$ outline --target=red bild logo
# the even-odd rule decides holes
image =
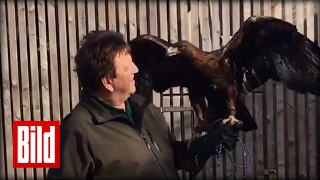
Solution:
[[[59,121],[13,121],[13,168],[60,168],[60,125]]]

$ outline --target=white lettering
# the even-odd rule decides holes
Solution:
[[[18,163],[28,163],[29,161],[29,127],[27,126],[18,126],[18,137],[17,141],[18,149]]]
[[[44,133],[43,137],[44,143],[44,154],[43,161],[46,163],[55,163],[55,128],[54,126],[50,126],[50,132],[48,132]],[[50,141],[50,145],[49,143]]]
[[[36,130],[35,126],[31,126],[30,129],[30,144],[29,142],[30,150],[30,161],[31,163],[35,163],[36,159],[36,133],[38,133],[34,130]]]
[[[37,126],[37,163],[42,163],[42,158],[43,154],[42,149],[42,128],[41,126]]]

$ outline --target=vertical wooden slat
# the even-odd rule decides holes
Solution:
[[[40,69],[41,77],[41,91],[42,107],[41,105],[42,111],[42,119],[45,120],[50,120],[50,101],[49,82],[49,78],[48,55],[49,45],[46,30],[46,24],[47,26],[46,20],[46,16],[45,11],[46,11],[45,7],[45,3],[43,0],[39,0],[37,5],[38,13],[38,18],[37,16],[38,24],[38,36],[39,46],[38,50],[40,55],[39,57],[40,59],[40,63],[41,71]]]
[[[169,29],[169,40],[172,44],[180,40],[179,37],[179,29],[178,24],[180,20],[180,17],[178,17],[178,9],[179,3],[175,0],[176,1],[171,0],[173,1],[169,1],[169,24],[170,22]],[[170,121],[174,129],[174,133],[177,138],[177,140],[181,140],[181,129],[180,131],[181,123],[181,115],[180,113],[174,112],[175,113],[171,113]],[[169,89],[170,95],[170,106],[179,106],[180,102],[180,98],[177,96],[171,94],[179,94],[180,92],[180,88],[178,87],[173,87]],[[185,173],[186,172],[182,170],[178,171],[178,172],[181,178],[185,179],[186,178]]]
[[[2,166],[4,171],[6,179],[11,179],[15,178],[14,170],[12,167],[12,158],[11,154],[12,150],[12,140],[10,137],[12,136],[11,127],[12,123],[11,98],[12,97],[11,92],[10,69],[10,59],[9,45],[8,40],[14,41],[14,39],[11,39],[8,34],[13,30],[8,29],[8,24],[7,20],[10,15],[8,12],[7,3],[6,1],[0,1],[1,7],[0,15],[1,21],[1,35],[2,33],[1,40],[1,61],[2,83],[2,94],[3,103],[2,107],[3,111],[3,132],[4,134],[3,139],[5,146],[3,147],[4,155],[3,153],[5,166]]]
[[[240,1],[233,1],[232,4],[232,10],[231,8],[232,14],[232,25],[231,34],[233,35],[239,30],[241,21],[240,14]],[[247,162],[247,156],[244,156],[243,153],[244,153],[242,149],[243,148],[237,148],[236,151],[236,162],[238,165],[243,166],[245,162],[246,164]],[[241,169],[237,168],[237,176],[242,177],[246,174],[244,174],[244,169]],[[245,138],[245,132],[240,132],[239,136],[240,140],[244,142]]]
[[[87,31],[89,32],[93,30],[96,30],[96,18],[95,13],[96,15],[95,10],[95,1],[93,0],[84,0],[86,1],[87,11],[87,17],[89,18],[86,18],[87,24]],[[116,14],[113,15],[116,16]]]
[[[106,1],[108,2],[108,16],[109,26],[108,24],[109,30],[117,31],[115,30],[117,30],[116,15],[116,5],[114,0],[110,0]]]
[[[180,40],[188,40],[188,2],[186,1],[177,1],[178,10],[178,14],[177,15],[179,20],[177,26],[178,24],[178,31],[179,35],[178,36]],[[181,140],[184,141],[186,136],[185,131],[187,120],[185,114],[186,116],[186,112],[180,112],[181,122]],[[185,89],[181,87],[180,86],[179,93],[179,102],[180,100],[179,106],[181,106],[185,107],[184,97],[183,94]],[[186,174],[184,174],[184,178],[186,178]]]
[[[128,1],[128,6],[129,22],[129,32],[128,32],[130,40],[131,40],[137,36],[137,18],[136,5],[136,1]]]
[[[147,13],[146,0],[138,0],[139,16],[139,34],[146,34],[147,32]]]
[[[315,111],[317,111],[315,108],[315,103],[316,97],[313,95],[308,94],[306,97],[306,102],[307,106],[305,110],[306,115],[308,116],[308,120],[306,117],[305,120],[308,124],[306,127],[306,140],[307,166],[307,174],[308,174],[307,178],[309,179],[315,177],[317,173],[316,160],[316,143],[317,145],[316,136],[316,121],[320,121],[316,119],[315,118]],[[307,31],[306,35],[310,40],[314,41],[315,39],[315,18],[314,20],[315,14],[315,1],[311,0],[307,0],[306,3],[306,11]]]
[[[278,139],[277,146],[277,150],[278,164],[277,173],[278,178],[286,178],[286,174],[285,159],[286,156],[285,151],[285,141],[284,122],[284,112],[283,105],[284,101],[283,94],[283,84],[278,84],[276,85],[277,105],[277,109],[276,107],[277,113],[277,141]],[[274,16],[278,18],[282,19],[282,5],[281,1],[277,1],[277,3],[275,6],[275,11]]]
[[[298,114],[298,110],[297,103],[298,105],[297,93],[292,91],[291,93],[293,93],[293,106],[294,110],[293,111],[293,115],[294,119],[293,120],[295,125],[294,126],[294,138],[296,143],[295,146],[295,153],[299,155],[296,156],[295,157],[295,166],[296,170],[295,173],[295,177],[299,177],[300,162],[299,156],[300,156],[299,147],[300,146],[299,141],[299,137],[300,133],[299,132],[299,128],[300,124],[298,123],[299,119]],[[293,10],[294,8],[293,15],[293,21],[297,26],[297,18],[296,20],[297,14],[297,10],[296,12],[297,5],[296,1],[293,1],[293,6],[294,4]],[[299,32],[299,29],[298,30]]]
[[[184,37],[190,42],[192,42],[192,17],[191,19],[192,11],[190,5],[190,1],[186,1],[182,6],[184,8],[181,8],[181,16],[185,17],[184,18],[182,23],[182,27],[187,27],[184,33],[186,34],[182,34],[182,37]],[[193,112],[190,111],[185,113],[185,118],[187,119],[187,123],[185,125],[185,139],[192,139],[193,137],[194,123],[194,119]],[[188,93],[188,89],[187,88],[183,88],[182,93],[184,93],[183,100],[184,106],[187,107],[191,107],[191,103],[189,99],[189,96],[184,94]],[[193,175],[190,171],[188,174],[188,178],[186,179],[192,179]]]
[[[148,3],[148,9],[147,13],[148,11],[147,17],[148,15],[148,26],[149,34],[156,36],[158,35],[158,24],[157,19],[158,21],[157,12],[157,1],[153,0],[149,0]]]
[[[0,107],[0,132],[3,136],[0,139],[0,159],[2,159],[2,161],[0,161],[0,179],[6,179],[6,172],[5,153],[5,120],[2,107]],[[5,41],[3,42],[3,39],[7,40],[7,34],[3,34],[6,33],[5,27],[6,29],[5,19],[3,18],[6,18],[5,11],[4,6],[5,8],[3,1],[1,1],[0,4],[0,28],[0,32],[2,35],[2,37],[0,39],[0,46],[3,47],[5,46],[6,49],[4,50],[7,50],[7,46],[4,44],[2,43],[8,43]],[[2,69],[2,65],[0,62],[0,77],[1,75],[0,82],[1,87],[0,90],[0,104],[3,105],[3,85],[2,76],[3,78]],[[3,60],[7,54],[1,49],[0,54],[1,60]]]
[[[177,16],[177,2],[175,1],[169,1],[168,4],[169,11],[167,12],[168,14],[169,26],[168,37],[168,41],[172,43],[177,42],[178,40],[178,30],[177,25],[178,21]],[[171,127],[173,131],[171,132],[174,133],[176,136],[179,141],[180,135],[176,130],[176,126],[175,119],[177,119],[178,118],[176,113],[171,113],[170,111],[170,121]],[[174,106],[176,103],[176,101],[174,101],[173,93],[178,93],[177,87],[173,87],[166,91],[169,92],[170,96],[168,97],[170,104],[169,106]],[[178,172],[181,173],[181,171]]]
[[[247,168],[247,177],[249,178],[253,178],[254,176],[255,170],[254,172],[255,166],[255,161],[254,163],[255,158],[254,145],[254,136],[255,132],[247,132],[245,136],[245,144],[249,152],[248,158],[248,162],[250,162],[249,166]],[[244,0],[242,6],[243,11],[242,14],[243,19],[241,20],[243,21],[247,20],[251,15],[252,14],[251,9],[251,2],[248,0]],[[245,97],[245,103],[251,114],[254,118],[254,112],[253,112],[255,104],[253,102],[253,93],[250,94]],[[258,126],[258,128],[262,128],[260,127]]]
[[[316,127],[316,132],[317,140],[316,138],[317,152],[317,167],[319,170],[320,166],[320,111],[318,111],[320,108],[320,97],[317,97],[315,101],[315,118],[316,124],[315,129]],[[317,16],[317,27],[315,27],[316,29],[317,34],[318,46],[320,46],[320,2],[319,0],[316,4],[317,8],[317,12],[316,10]],[[318,171],[317,176],[320,177],[320,171]]]
[[[201,41],[200,48],[204,51],[212,51],[211,35],[210,31],[209,20],[209,5],[207,0],[203,0],[199,1],[199,9],[200,31],[200,35]]]
[[[98,29],[101,30],[106,30],[107,28],[107,24],[106,9],[107,5],[106,7],[106,1],[105,1],[100,0],[96,2],[97,4],[97,12],[95,12],[99,15],[97,15],[98,19],[97,22],[98,20]]]
[[[230,6],[230,1],[221,1],[222,10],[221,8],[222,14],[221,20],[222,26],[222,45],[224,45],[228,43],[228,42],[231,38],[230,16],[231,15]],[[233,178],[234,174],[233,165],[230,160],[230,158],[228,155],[224,155],[224,165],[225,167],[224,172],[226,177],[225,178],[229,179]]]
[[[157,1],[155,0],[149,0],[148,3],[149,3],[148,8],[148,17],[149,21],[148,23],[149,27],[148,28],[151,35],[159,36],[160,32],[158,32],[159,27],[158,29],[159,24],[158,19],[158,8]],[[152,98],[153,102],[156,106],[160,106],[160,93],[153,93],[153,97]],[[167,13],[161,12],[160,15],[164,16]]]
[[[198,23],[200,30],[200,40],[199,45],[198,47],[204,51],[211,51],[212,48],[209,46],[211,46],[210,35],[209,20],[208,5],[208,1],[204,0],[200,0],[199,3],[198,9],[199,17],[199,25]],[[207,177],[207,173],[206,171],[208,164],[209,163],[205,164],[202,170],[201,171],[201,175],[199,172],[199,178],[203,178]]]
[[[119,25],[119,32],[123,34],[125,40],[127,41],[128,36],[127,33],[127,26],[126,9],[126,1],[123,0],[121,1],[116,2],[118,3],[118,9]]]
[[[61,116],[60,104],[59,89],[59,73],[58,60],[57,39],[56,20],[56,8],[55,1],[46,1],[47,9],[48,30],[49,44],[49,58],[50,76],[49,74],[50,80],[50,88],[51,112],[51,119],[56,120],[60,120]],[[33,107],[35,112],[37,109],[37,104],[36,104],[38,100],[38,93],[37,91],[33,91],[34,106]],[[33,118],[40,119],[40,115],[37,114],[39,113],[35,113]],[[37,81],[33,80],[33,88],[38,86],[38,84],[34,84]],[[32,74],[32,77],[36,77],[39,75],[35,74]],[[37,73],[37,71],[32,69],[32,73]],[[38,67],[35,65],[31,65],[31,67]],[[45,173],[47,173],[47,168]],[[34,62],[34,64],[38,64],[36,63]]]
[[[316,12],[317,16],[317,28],[316,26],[317,32],[316,30],[317,34],[318,45],[320,45],[320,2],[319,0],[316,4],[317,10]]]
[[[306,161],[306,153],[305,149],[306,145],[305,140],[305,122],[306,120],[304,118],[305,114],[304,109],[305,103],[305,99],[303,94],[300,94],[294,93],[297,94],[297,98],[298,102],[294,105],[297,107],[297,113],[295,118],[297,118],[298,124],[298,132],[298,137],[299,161],[299,166],[298,170],[299,174],[296,174],[301,178],[306,178],[307,176]],[[296,22],[296,26],[299,32],[303,34],[305,30],[304,25],[304,19],[300,17],[304,17],[304,5],[303,1],[296,1],[296,18],[297,16]]]
[[[264,169],[273,170],[275,169],[276,164],[275,153],[276,155],[274,146],[275,142],[274,140],[275,138],[273,131],[274,121],[272,121],[273,117],[273,111],[272,105],[273,107],[275,102],[274,102],[273,98],[268,98],[273,96],[273,84],[269,82],[268,82],[264,85],[263,90],[263,94],[262,98],[263,102],[263,131],[264,137],[263,141],[264,155]],[[263,8],[263,13],[260,13],[266,16],[271,16],[272,14],[271,3],[270,1],[262,0],[261,4]]]
[[[38,36],[38,42],[39,42],[38,46],[40,66],[41,88],[41,100],[42,115],[41,119],[47,121],[51,119],[50,111],[50,97],[49,86],[50,88],[49,81],[49,71],[48,55],[49,45],[47,37],[46,28],[47,23],[46,22],[46,11],[45,2],[41,0],[39,0],[37,4],[37,9],[38,13],[37,14]],[[36,177],[37,179],[41,179],[45,177],[46,175],[43,170],[44,169],[37,168],[35,174],[36,172]],[[28,1],[28,3],[32,3],[30,2]]]
[[[160,1],[158,2],[159,6],[159,10],[158,14],[160,15],[159,18],[159,22],[160,38],[161,38],[167,41],[169,40],[169,30],[168,17],[169,15],[167,5],[168,7],[168,5],[167,1]],[[160,106],[165,107],[171,106],[169,104],[169,100],[167,96],[163,96],[167,91],[163,93],[160,93]],[[170,113],[163,113],[169,126],[172,133],[174,131],[174,127],[170,121]]]
[[[180,22],[178,25],[180,29],[179,33],[180,35],[180,39],[183,40],[187,40],[191,41],[188,38],[188,14],[188,2],[186,1],[177,1],[179,2],[178,6],[179,6],[180,13],[178,16],[179,20],[180,18]],[[186,132],[190,132],[187,128],[186,130],[187,125],[192,121],[188,118],[189,112],[182,112],[180,113],[181,123],[181,128],[180,126],[181,132],[180,131],[181,136],[181,140],[183,141],[187,138],[189,138],[190,137],[186,137]],[[180,101],[179,106],[186,106],[185,102],[186,98],[183,96],[184,90],[183,88],[180,88],[180,95],[179,99]],[[182,179],[186,179],[187,178],[187,174],[185,170],[183,170],[182,173]]]
[[[21,81],[21,85],[22,93],[21,91],[22,101],[22,119],[26,120],[30,120],[31,118],[30,112],[28,108],[30,106],[29,85],[28,67],[29,65],[28,61],[27,44],[27,37],[26,33],[27,27],[25,14],[26,14],[25,6],[25,2],[23,1],[18,1],[17,4],[18,14],[17,12],[18,18],[18,28],[19,44],[18,42],[19,48],[18,47],[19,53],[20,67]],[[30,24],[34,24],[34,20],[32,23],[32,21],[28,23]],[[36,34],[33,34],[34,37],[36,37]],[[34,11],[34,7],[33,5],[33,9]]]
[[[39,68],[38,51],[40,48],[37,43],[37,38],[39,38],[38,34],[37,33],[36,14],[36,10],[34,2],[29,1],[27,2],[28,16],[28,27],[29,49],[29,55],[30,69],[31,83],[30,83],[32,88],[31,90],[32,94],[31,95],[32,99],[31,103],[32,113],[31,111],[32,116],[31,119],[37,121],[41,120],[43,118],[41,117],[42,111],[41,100],[42,100],[40,96],[40,86],[41,84],[39,76]],[[42,178],[43,176],[43,170],[41,169],[36,169],[35,174],[36,172],[36,177]],[[60,113],[59,111],[58,114]]]
[[[165,1],[160,1],[158,2],[159,6],[159,22],[160,38],[161,38],[167,41],[169,40],[168,37],[169,34],[167,33],[169,32],[168,25],[169,25],[168,22],[168,17],[169,13],[167,11],[167,2]]]
[[[220,40],[221,32],[220,16],[219,11],[220,13],[220,8],[219,6],[220,2],[218,1],[209,1],[208,8],[209,6],[210,12],[209,10],[210,16],[210,20],[211,22],[209,23],[211,32],[211,49],[214,50],[220,48],[221,44]],[[223,165],[221,161],[218,165],[217,156],[213,156],[210,160],[207,160],[212,162],[212,174],[213,178],[222,178],[223,176]],[[194,29],[196,28],[195,26]]]
[[[79,85],[77,77],[76,72],[74,72],[75,66],[75,57],[77,49],[77,38],[76,33],[75,33],[77,29],[76,26],[76,17],[77,19],[75,8],[75,1],[67,1],[67,14],[68,20],[67,18],[68,40],[68,58],[69,66],[70,86],[70,100],[71,98],[70,107],[71,109],[75,107],[79,100]],[[104,29],[106,28],[106,21],[105,21],[101,21],[101,16],[99,16],[99,28]],[[105,18],[105,12],[103,11],[105,9],[105,5],[103,3],[102,10],[100,8],[99,11],[101,10],[102,18],[102,20],[106,19]],[[99,3],[103,2],[104,1],[99,1]]]
[[[274,113],[273,106],[274,108],[276,101],[275,103],[274,98],[269,98],[274,96],[277,95],[273,93],[274,87],[272,82],[267,82],[265,85],[264,91],[264,95],[263,99],[265,104],[265,109],[264,109],[266,117],[263,117],[263,121],[264,137],[264,143],[265,149],[264,153],[267,154],[267,157],[263,157],[266,159],[264,169],[274,169],[276,170],[277,163],[275,162],[277,161],[276,156],[277,152],[275,146],[276,133],[274,133],[274,126],[276,122],[274,119],[275,118]],[[263,3],[263,15],[267,16],[271,16],[272,14],[271,6],[271,2],[269,1],[264,0]]]
[[[178,14],[178,7],[177,0],[173,1],[169,1],[169,23],[170,21],[169,30],[169,41],[172,43],[179,41],[179,34],[178,21],[179,23]],[[175,130],[174,132],[175,136],[176,134],[177,140],[181,140],[181,136],[180,132],[182,131],[176,131],[176,130],[180,129],[181,123],[180,119],[180,115],[177,113],[171,113],[171,117],[170,120],[173,125]],[[180,91],[179,87],[173,87],[169,89],[170,97],[170,106],[179,106],[179,97],[173,95],[171,94],[176,94],[180,93]],[[183,171],[179,171],[180,177],[182,172]],[[177,126],[176,128],[176,124],[178,124]]]
[[[192,43],[197,47],[199,47],[199,33],[200,35],[199,29],[199,25],[198,27],[199,21],[199,6],[198,2],[192,1],[190,1],[190,13],[189,17],[190,21],[191,21],[189,26],[190,30],[189,34],[188,35],[190,39],[191,37],[190,42]]]
[[[264,176],[257,173],[260,172],[264,170],[264,155],[265,147],[263,146],[264,138],[264,129],[263,124],[264,120],[265,120],[263,116],[264,110],[263,98],[264,94],[262,93],[253,93],[254,103],[255,108],[253,117],[254,116],[256,120],[257,124],[259,128],[255,131],[254,136],[255,140],[254,141],[255,169],[255,178],[261,179]],[[259,1],[254,1],[252,2],[253,10],[253,15],[259,15],[262,13],[261,10],[261,2]],[[264,89],[264,85],[263,84],[262,89]]]
[[[178,30],[177,26],[178,22],[177,15],[177,2],[175,1],[169,1],[169,5],[168,3],[169,8],[169,12],[168,12],[170,24],[169,25],[169,37],[170,37],[169,41],[172,43],[174,43],[178,41]]]
[[[60,72],[59,76],[60,80],[60,87],[61,97],[62,99],[60,103],[61,103],[62,107],[62,114],[60,119],[63,119],[70,111],[70,103],[69,76],[68,63],[69,59],[67,49],[68,51],[67,40],[67,35],[66,14],[66,5],[65,1],[57,1],[58,19],[58,32],[59,38],[58,36],[59,57],[60,61],[59,66]]]
[[[296,125],[297,124],[293,123],[294,117],[293,118],[294,110],[293,106],[294,102],[294,95],[293,91],[290,90],[289,91],[285,85],[283,88],[284,89],[284,93],[286,93],[286,100],[284,103],[284,107],[287,119],[285,125],[286,125],[288,130],[287,133],[287,139],[288,147],[286,153],[288,157],[288,165],[287,170],[289,179],[293,179],[295,176],[296,178],[295,173],[289,173],[291,172],[295,172],[296,170],[296,164],[295,157],[297,153],[296,151],[295,153],[295,145],[296,143],[294,135],[294,130]],[[285,20],[289,22],[293,23],[293,5],[292,1],[285,1],[284,10],[285,8]]]
[[[209,5],[211,12],[210,11],[211,21],[211,25],[212,43],[212,50],[214,50],[220,48],[220,31],[221,27],[220,23],[219,6],[219,1],[209,1]]]
[[[19,88],[20,88],[18,67],[19,67],[18,61],[17,42],[17,35],[16,16],[15,2],[13,1],[7,1],[7,16],[9,40],[9,63],[10,75],[9,75],[11,82],[10,86],[11,86],[11,106],[12,117],[8,118],[7,117],[7,121],[17,120],[21,120],[20,99],[20,92]],[[12,161],[11,153],[12,151],[12,140],[11,136],[12,132],[10,130],[10,133],[7,139],[7,143],[8,147],[7,148],[7,152],[9,157],[8,161]],[[24,173],[22,168],[16,168],[15,171],[16,178],[24,178]],[[10,165],[8,168],[12,168],[12,162],[10,162],[11,167]],[[8,178],[13,178],[14,176],[10,177]],[[8,130],[10,129],[12,128],[8,128]]]
[[[49,35],[49,44],[50,74],[50,91],[51,99],[52,115],[51,119],[59,120],[60,118],[60,112],[59,83],[58,76],[59,72],[58,70],[57,41],[56,29],[55,2],[53,1],[47,1],[48,24]]]
[[[77,9],[76,7],[77,13],[77,22],[78,38],[78,45],[86,33],[87,32],[86,21],[87,15],[86,17],[85,2],[84,0],[80,0],[75,2],[77,2]],[[109,18],[109,22],[111,22],[111,18]],[[77,50],[79,48],[78,46]],[[114,26],[115,28],[115,25]]]

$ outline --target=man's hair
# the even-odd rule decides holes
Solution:
[[[86,35],[83,38],[80,43],[80,47],[75,57],[76,71],[79,80],[84,90],[95,91],[102,86],[101,81],[102,77],[112,78],[116,78],[116,71],[114,65],[114,61],[115,57],[122,53],[130,53],[130,48],[128,44],[124,39],[122,34],[113,31],[107,30],[99,30],[95,31],[91,31]]]

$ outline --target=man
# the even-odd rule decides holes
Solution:
[[[119,179],[123,178],[134,179],[143,179],[147,178],[160,179],[180,179],[177,170],[181,169],[198,172],[211,155],[217,154],[214,148],[222,142],[227,148],[232,149],[236,146],[238,131],[234,131],[230,128],[218,128],[212,132],[195,140],[183,142],[176,141],[171,133],[163,115],[154,105],[149,103],[142,97],[134,93],[135,89],[134,74],[138,72],[138,68],[134,64],[130,55],[130,48],[124,40],[122,35],[112,31],[104,30],[100,31],[93,31],[84,37],[81,48],[75,58],[77,75],[83,88],[79,104],[61,121],[61,167],[57,169],[50,169],[46,178],[51,179],[57,178],[66,179]]]

